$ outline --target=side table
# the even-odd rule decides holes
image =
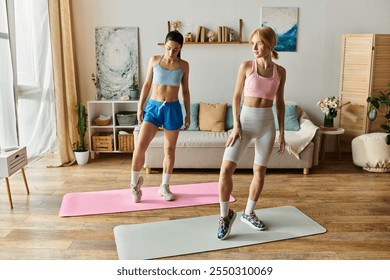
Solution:
[[[5,179],[11,210],[13,207],[12,198],[10,188],[9,177],[15,173],[20,170],[23,176],[24,182],[26,188],[27,194],[30,194],[24,169],[28,162],[27,157],[26,147],[16,147],[13,149],[8,149],[10,150],[5,149],[0,151],[0,177],[5,177]]]
[[[328,130],[321,128],[320,131],[322,137],[321,138],[321,146],[320,150],[321,158],[323,161],[325,158],[325,146],[327,135],[332,135],[336,136],[336,142],[335,149],[335,153],[337,153],[338,159],[342,158],[340,156],[340,135],[344,134],[345,130],[346,129],[341,128],[337,128],[337,130]]]

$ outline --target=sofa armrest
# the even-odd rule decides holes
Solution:
[[[319,163],[319,156],[321,141],[321,137],[320,130],[318,129],[315,136],[314,136],[313,140],[314,144],[313,159],[313,166],[317,166]]]
[[[318,128],[312,141],[314,143],[313,160],[313,166],[317,166],[319,163],[319,157],[321,141],[321,136],[319,128]],[[302,111],[300,115],[300,124],[304,121],[308,121],[312,123],[314,125],[310,119],[306,112],[301,109]]]

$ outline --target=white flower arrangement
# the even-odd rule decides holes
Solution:
[[[317,105],[321,110],[321,111],[327,115],[331,116],[331,117],[335,118],[337,115],[338,110],[341,108],[339,99],[333,96],[334,97],[322,98],[317,104]]]

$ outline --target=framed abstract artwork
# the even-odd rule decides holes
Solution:
[[[298,16],[298,7],[262,7],[262,19],[261,26],[268,26],[274,29],[277,36],[278,40],[277,46],[275,48],[276,51],[287,52],[295,52],[297,49],[297,38]]]
[[[96,56],[96,65],[97,69],[96,82],[97,91],[96,100],[125,100],[134,99],[134,91],[138,91],[138,27],[95,27],[95,34]]]

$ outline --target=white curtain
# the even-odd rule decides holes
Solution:
[[[16,103],[17,128],[19,139],[19,146],[27,146],[27,153],[29,158],[39,156],[46,152],[51,152],[56,150],[55,104],[54,99],[53,72],[51,55],[48,10],[47,0],[7,0],[8,6],[13,7],[12,11],[7,15],[12,18],[11,13],[14,12],[14,22],[9,20],[11,28],[11,43],[13,37],[15,42],[14,46],[11,50],[12,57],[16,58],[13,66],[16,71],[14,71],[16,78],[14,76]],[[12,126],[12,123],[8,121],[5,126]]]
[[[28,156],[38,156],[46,152],[54,151],[56,147],[55,108],[54,101],[53,71],[51,55],[48,10],[48,5],[47,0],[15,0],[15,6],[16,51],[18,75],[18,102],[17,106],[19,130],[19,141],[21,146],[27,146]]]
[[[7,8],[5,0],[0,0],[0,76],[0,147],[4,149],[4,148],[18,145],[17,132],[14,91],[13,86],[13,82],[14,78],[13,75],[11,57],[9,35],[7,16]]]

